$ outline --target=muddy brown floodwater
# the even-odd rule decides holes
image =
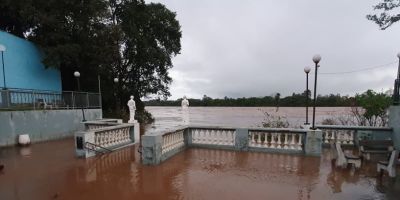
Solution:
[[[74,154],[74,144],[72,139],[67,139],[35,144],[24,148],[14,147],[0,149],[0,161],[5,165],[5,169],[0,175],[0,200],[27,199],[39,200],[54,199],[93,199],[97,200],[108,199],[236,199],[278,199],[282,200],[305,199],[399,199],[400,193],[399,180],[393,181],[386,177],[377,178],[376,163],[366,163],[359,172],[351,169],[342,170],[332,168],[329,151],[325,149],[321,157],[306,157],[298,155],[241,152],[204,149],[187,149],[158,166],[145,166],[140,163],[140,157],[135,146],[117,151],[106,155],[88,159],[77,159]]]

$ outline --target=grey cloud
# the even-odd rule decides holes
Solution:
[[[182,27],[183,36],[182,41],[182,53],[174,58],[174,67],[171,72],[174,81],[171,87],[172,99],[179,98],[185,94],[191,97],[199,98],[204,94],[213,97],[267,96],[279,91],[283,96],[304,91],[305,77],[303,70],[304,66],[313,66],[311,58],[316,52],[322,55],[320,72],[336,72],[349,71],[396,61],[396,55],[400,48],[400,39],[398,35],[400,31],[400,23],[394,25],[385,31],[381,31],[373,22],[367,20],[365,16],[372,12],[372,6],[378,1],[372,0],[310,0],[296,1],[282,0],[278,1],[266,0],[241,1],[237,0],[205,0],[201,1],[191,0],[161,0],[167,7],[176,12]],[[396,76],[397,64],[375,70],[352,74],[334,75],[318,75],[318,94],[325,94],[334,93],[351,94],[364,91],[370,88],[379,90],[393,87],[393,81]],[[310,77],[313,80],[313,70]]]

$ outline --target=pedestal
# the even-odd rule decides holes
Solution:
[[[321,155],[322,147],[322,131],[318,129],[317,130],[313,130],[311,129],[307,131],[305,145],[304,151],[305,149],[305,154],[311,156],[319,156]]]

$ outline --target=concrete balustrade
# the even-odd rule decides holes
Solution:
[[[185,145],[184,140],[184,134],[183,130],[180,130],[178,131],[163,135],[162,138],[163,142],[162,143],[162,154],[164,154],[171,151],[172,150],[183,147]]]
[[[116,122],[115,125],[110,124],[110,122],[97,122],[95,123],[91,122],[86,126],[87,130],[86,131],[76,132],[75,135],[76,155],[79,157],[90,157],[96,155],[96,153],[102,153],[111,151],[126,147],[134,144],[139,143],[140,139],[139,128],[139,123],[134,123],[130,124],[126,123],[121,124]]]
[[[332,143],[338,143],[345,146],[358,146],[359,140],[392,140],[392,135],[393,129],[388,127],[379,127],[357,126],[351,126],[329,125],[318,125],[317,128],[322,130],[323,136],[323,145],[328,146]]]
[[[273,152],[302,154],[314,156],[318,156],[321,154],[322,134],[321,130],[289,129],[268,129],[264,128],[254,129],[235,128],[225,127],[181,127],[176,130],[150,133],[142,137],[142,160],[143,164],[156,165],[178,153],[186,148],[197,147],[203,148],[224,149],[240,151]]]
[[[235,130],[231,130],[227,129],[228,130],[220,129],[210,129],[192,128],[191,130],[190,128],[191,139],[191,143],[201,145],[201,144],[212,145],[225,145],[234,146],[235,142]]]
[[[249,131],[249,136],[250,138],[249,143],[249,147],[268,149],[285,150],[303,151],[303,140],[305,132],[301,133],[291,132],[278,132],[256,131]]]

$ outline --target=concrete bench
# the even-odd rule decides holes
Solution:
[[[392,140],[361,140],[359,143],[360,149],[360,153],[366,160],[370,160],[371,156],[371,154],[389,154],[392,150],[393,152],[393,144]]]
[[[396,175],[396,165],[398,160],[399,152],[398,150],[393,150],[391,153],[391,155],[388,161],[379,161],[377,164],[377,171],[380,173],[382,173],[384,169],[385,170],[387,171],[390,177],[395,177]]]
[[[356,155],[346,154],[343,151],[340,143],[335,143],[335,147],[337,154],[336,163],[335,163],[337,167],[339,167],[346,168],[348,164],[354,164],[355,168],[360,168],[361,166],[362,160],[361,162],[361,157]]]

